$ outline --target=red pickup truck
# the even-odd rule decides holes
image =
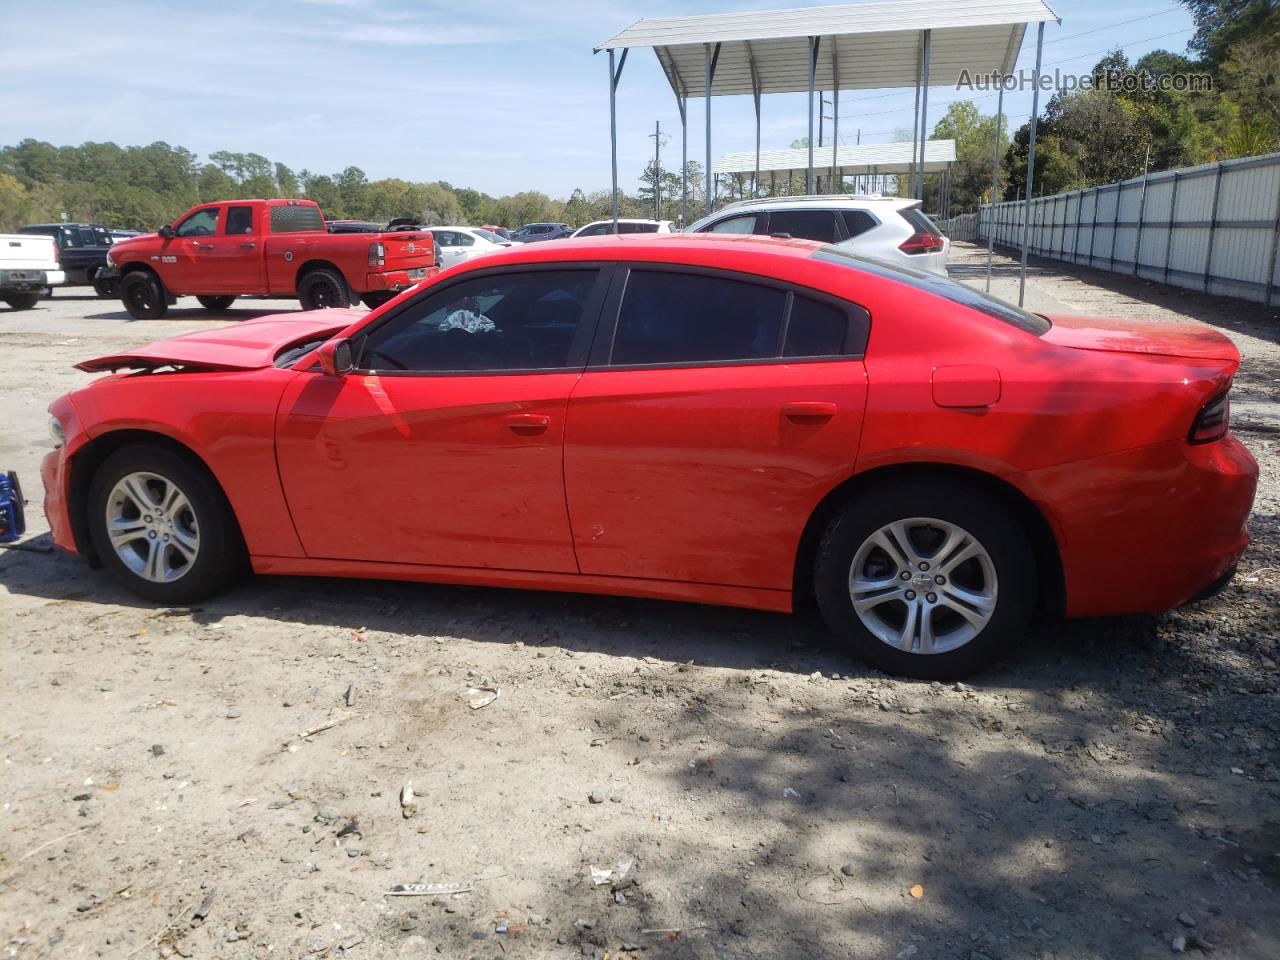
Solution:
[[[373,308],[438,270],[432,235],[427,231],[350,234],[329,234],[319,206],[309,200],[259,199],[204,203],[158,231],[112,245],[103,277],[119,277],[120,296],[128,312],[137,319],[161,318],[178,296],[194,295],[207,310],[224,311],[239,296],[299,297],[303,309],[354,306],[362,300]]]

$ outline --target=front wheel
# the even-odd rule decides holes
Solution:
[[[304,310],[312,310],[330,308],[346,308],[352,306],[355,300],[344,278],[340,273],[328,268],[318,268],[310,271],[299,281],[298,288],[299,299]]]
[[[229,587],[245,570],[245,553],[236,520],[223,493],[205,469],[190,458],[163,446],[135,443],[117,450],[106,459],[91,481],[88,500],[88,526],[96,552],[112,575],[129,591],[145,599],[164,604],[186,604],[205,599]]]
[[[824,537],[816,559],[815,584],[820,610],[833,634],[863,661],[890,673],[932,680],[960,678],[987,665],[1023,633],[1034,610],[1037,580],[1033,550],[1003,502],[982,492],[951,485],[912,483],[867,491],[835,517]]]
[[[120,293],[122,302],[130,315],[136,319],[159,319],[167,313],[167,304],[163,289],[158,278],[147,271],[139,270],[125,275],[120,282]]]
[[[34,308],[39,301],[40,295],[36,293],[15,293],[13,294],[7,294],[0,298],[4,300],[13,310],[25,310]]]
[[[216,296],[198,296],[196,300],[207,310],[215,312],[222,312],[227,310],[235,301],[237,297],[233,295],[220,295]]]

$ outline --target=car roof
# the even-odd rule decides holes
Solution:
[[[784,239],[748,234],[629,233],[562,239],[551,245],[522,245],[503,255],[503,263],[534,262],[623,260],[632,259],[660,262],[680,262],[673,252],[683,252],[695,258],[719,254],[769,255],[800,260],[809,260],[815,251],[823,248],[824,244],[808,240]],[[486,263],[481,258],[470,263]]]
[[[901,209],[920,206],[921,201],[913,198],[888,197],[876,195],[816,195],[812,196],[759,198],[736,201],[716,211],[712,215],[724,213],[730,211],[765,208],[770,209],[804,209],[814,207],[827,207],[847,205],[861,207],[870,205]]]
[[[648,218],[635,218],[619,217],[616,222],[623,223],[635,223],[654,224],[669,223],[669,220],[659,220]],[[601,223],[609,223],[613,222],[613,218],[604,218],[590,222],[584,226],[589,226]]]

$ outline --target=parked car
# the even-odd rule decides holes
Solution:
[[[58,246],[66,285],[93,285],[97,294],[104,297],[116,296],[112,285],[105,281],[99,281],[98,276],[105,265],[107,255],[113,243],[111,232],[99,224],[86,224],[59,223],[55,224],[36,224],[20,227],[19,234],[50,236]]]
[[[674,223],[669,220],[663,220],[628,218],[620,218],[617,222],[617,234],[638,233],[674,233]],[[583,237],[609,235],[614,233],[614,222],[610,219],[593,222],[585,225],[574,232],[573,237]]]
[[[529,246],[450,269],[370,314],[339,310],[269,317],[85,361],[80,370],[136,372],[97,380],[51,404],[56,449],[43,459],[44,505],[55,544],[104,566],[133,593],[163,606],[190,604],[226,589],[248,569],[267,574],[369,577],[643,596],[787,611],[812,595],[839,642],[880,669],[939,680],[976,670],[1025,633],[1035,610],[1081,617],[1162,611],[1224,585],[1245,546],[1258,464],[1228,430],[1228,393],[1240,356],[1228,338],[1199,325],[1035,315],[939,276],[807,242],[707,236],[627,237]]]
[[[563,223],[529,223],[510,233],[510,239],[515,242],[522,243],[538,242],[558,239],[569,236],[573,232],[571,227]]]
[[[496,225],[482,225],[478,228],[485,230],[498,236],[504,240],[511,240],[511,233],[505,227]]]
[[[24,310],[34,307],[44,289],[62,284],[66,278],[60,264],[60,252],[54,238],[42,235],[18,234],[14,235],[0,235],[0,298],[14,310]]]
[[[338,234],[361,233],[377,233],[382,232],[384,228],[371,222],[353,219],[325,220],[325,225],[328,232]]]
[[[467,260],[483,255],[501,252],[514,246],[512,241],[504,240],[497,235],[481,228],[450,226],[432,226],[425,228],[430,230],[440,247],[440,267],[444,269]]]
[[[349,234],[329,234],[319,208],[312,200],[230,200],[200,205],[160,231],[114,245],[108,259],[108,276],[119,278],[121,300],[131,315],[142,320],[162,317],[178,296],[194,295],[207,310],[223,311],[242,295],[298,297],[304,309],[352,306],[362,300],[374,307],[438,269],[430,233],[419,231]]]
[[[734,233],[780,235],[832,244],[851,252],[945,275],[950,242],[921,211],[919,201],[899,198],[833,195],[827,196],[767,198],[733,203],[690,225],[685,232]]]

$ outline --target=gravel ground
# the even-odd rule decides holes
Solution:
[[[1033,269],[1033,293],[1073,311],[1213,323],[1242,347],[1236,430],[1264,466],[1250,549],[1233,584],[1216,600],[1160,617],[1037,626],[1010,661],[963,686],[899,681],[865,670],[824,646],[816,619],[653,602],[438,586],[262,578],[198,609],[159,611],[142,605],[75,560],[52,553],[39,515],[22,550],[0,550],[0,737],[0,934],[9,956],[357,957],[944,958],[1133,958],[1202,951],[1224,959],[1280,956],[1280,672],[1280,432],[1273,423],[1280,396],[1280,320],[1253,306],[1046,263]],[[1,312],[0,465],[20,469],[36,502],[48,400],[87,379],[72,362],[211,323],[200,310],[177,310],[168,321],[132,322],[112,304],[62,293],[28,313]],[[976,248],[956,245],[955,274],[973,282],[985,260]],[[388,897],[395,884],[460,884],[464,892]],[[1012,262],[997,257],[997,290],[1008,291]]]

